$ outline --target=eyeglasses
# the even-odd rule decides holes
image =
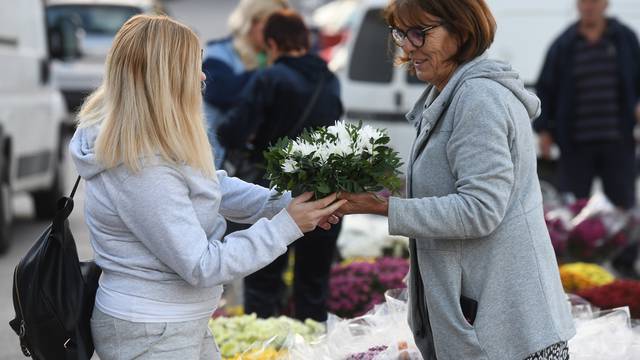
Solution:
[[[391,33],[391,37],[395,44],[399,47],[405,46],[405,41],[407,40],[416,48],[421,48],[425,43],[426,36],[428,32],[442,25],[442,23],[437,24],[423,28],[410,28],[405,31],[395,27],[389,27]]]

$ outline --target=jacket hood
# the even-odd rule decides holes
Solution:
[[[99,128],[97,125],[89,127],[77,129],[69,144],[69,150],[71,157],[80,176],[85,179],[89,179],[99,174],[105,170],[105,167],[97,162],[95,152],[94,150],[95,142],[99,132]]]
[[[292,57],[284,56],[279,58],[275,63],[281,63],[293,69],[301,74],[306,79],[312,82],[316,82],[320,79],[320,75],[331,74],[324,60],[315,55],[307,54],[299,57]]]
[[[529,115],[530,119],[534,119],[540,115],[541,109],[540,101],[537,96],[525,88],[524,83],[517,72],[508,64],[504,62],[490,59],[485,54],[467,63],[460,66],[456,71],[441,93],[436,98],[433,104],[441,106],[430,106],[425,110],[422,105],[433,91],[437,91],[433,85],[430,85],[423,94],[420,100],[411,112],[407,115],[407,119],[415,125],[419,118],[416,114],[425,111],[424,117],[430,117],[439,116],[446,108],[462,85],[466,82],[473,79],[487,79],[498,83],[512,92],[517,99],[523,104]],[[435,110],[438,113],[430,113]]]

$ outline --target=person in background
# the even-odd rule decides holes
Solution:
[[[640,46],[636,34],[629,28],[614,18],[607,18],[605,14],[609,0],[576,0],[580,19],[563,32],[552,44],[547,54],[536,88],[537,93],[542,102],[542,114],[534,123],[534,129],[538,132],[542,157],[549,158],[552,144],[556,143],[560,150],[559,167],[560,191],[572,193],[576,198],[589,198],[595,176],[601,179],[605,195],[619,208],[628,209],[636,205],[636,146],[633,131],[640,118]],[[624,276],[640,277],[634,266],[638,253],[638,244],[625,251],[613,261],[614,268]]]
[[[264,29],[264,35],[269,61],[274,65],[257,73],[237,106],[228,114],[227,121],[221,125],[218,132],[220,141],[228,149],[244,147],[247,142],[251,142],[251,156],[258,169],[264,162],[263,151],[278,139],[285,136],[295,138],[306,128],[332,125],[343,113],[338,80],[320,57],[309,53],[309,32],[300,15],[292,10],[279,10],[267,19]],[[324,322],[327,318],[326,302],[329,292],[329,276],[336,249],[336,243],[340,227],[335,225],[330,231],[319,229],[306,235],[296,243],[293,293],[294,317],[302,320],[309,318]],[[244,284],[244,299],[245,311],[265,318],[281,313],[282,296],[285,290],[282,276],[288,264],[288,254],[284,254],[268,266],[246,278]],[[262,170],[258,175],[256,183],[263,186],[269,186]]]
[[[287,0],[241,0],[229,18],[228,24],[232,35],[223,39],[208,42],[204,54],[203,71],[206,75],[204,97],[205,102],[204,111],[209,128],[208,132],[209,140],[213,147],[216,167],[222,169],[225,153],[216,136],[217,127],[228,110],[236,104],[240,94],[253,75],[254,70],[265,67],[267,63],[263,33],[264,22],[269,15],[275,11],[290,7]]]
[[[391,197],[387,200],[372,193],[352,194],[339,192],[338,197],[350,200],[339,212],[346,213],[371,213],[389,216],[389,234],[410,237],[409,306],[409,322],[416,342],[425,360],[569,360],[568,340],[576,333],[544,218],[540,186],[536,173],[536,158],[531,121],[540,111],[540,100],[525,88],[520,76],[509,64],[489,59],[485,53],[493,41],[497,25],[485,0],[392,0],[386,8],[385,15],[394,43],[403,50],[398,62],[406,64],[425,85],[425,90],[406,118],[416,129],[417,136],[407,168],[407,198]]]
[[[224,171],[215,171],[202,114],[201,82],[206,78],[201,71],[202,58],[199,39],[189,28],[166,17],[139,15],[128,20],[116,35],[107,59],[104,82],[86,101],[79,114],[79,127],[68,146],[77,170],[85,181],[85,216],[97,265],[101,267],[102,273],[91,320],[91,330],[97,353],[101,360],[150,359],[221,359],[207,324],[221,297],[223,283],[241,278],[271,262],[287,250],[287,246],[319,225],[327,229],[339,219],[331,215],[342,202],[335,202],[336,194],[311,202],[311,192],[292,199],[289,193],[278,197],[274,191],[227,176]],[[225,218],[252,225],[248,230],[225,235]]]

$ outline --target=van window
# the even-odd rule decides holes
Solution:
[[[393,75],[393,52],[394,48],[389,40],[389,31],[387,26],[382,17],[382,10],[379,8],[367,11],[364,17],[361,27],[354,44],[351,55],[351,61],[349,67],[349,78],[355,81],[362,81],[378,83],[390,83]]]
[[[78,21],[78,25],[83,28],[88,35],[99,35],[114,36],[123,24],[131,17],[141,12],[139,8],[127,6],[72,5],[61,5],[57,6],[50,6],[47,10],[47,23],[51,26],[57,23],[60,18],[69,17]]]

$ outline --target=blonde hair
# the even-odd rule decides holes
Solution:
[[[137,15],[128,20],[117,33],[107,57],[105,75],[102,85],[86,100],[79,113],[79,128],[100,124],[100,129],[95,146],[97,160],[108,168],[115,167],[122,163],[135,172],[141,170],[144,158],[159,155],[165,160],[176,165],[188,165],[202,172],[205,176],[213,177],[215,172],[211,147],[208,141],[202,113],[201,74],[201,50],[198,38],[189,28],[165,16]]]
[[[234,39],[233,42],[234,46],[246,68],[250,70],[254,69],[258,66],[257,53],[249,38],[249,34],[253,24],[257,20],[267,17],[276,11],[289,8],[288,0],[240,0],[238,5],[229,17],[228,24]]]

